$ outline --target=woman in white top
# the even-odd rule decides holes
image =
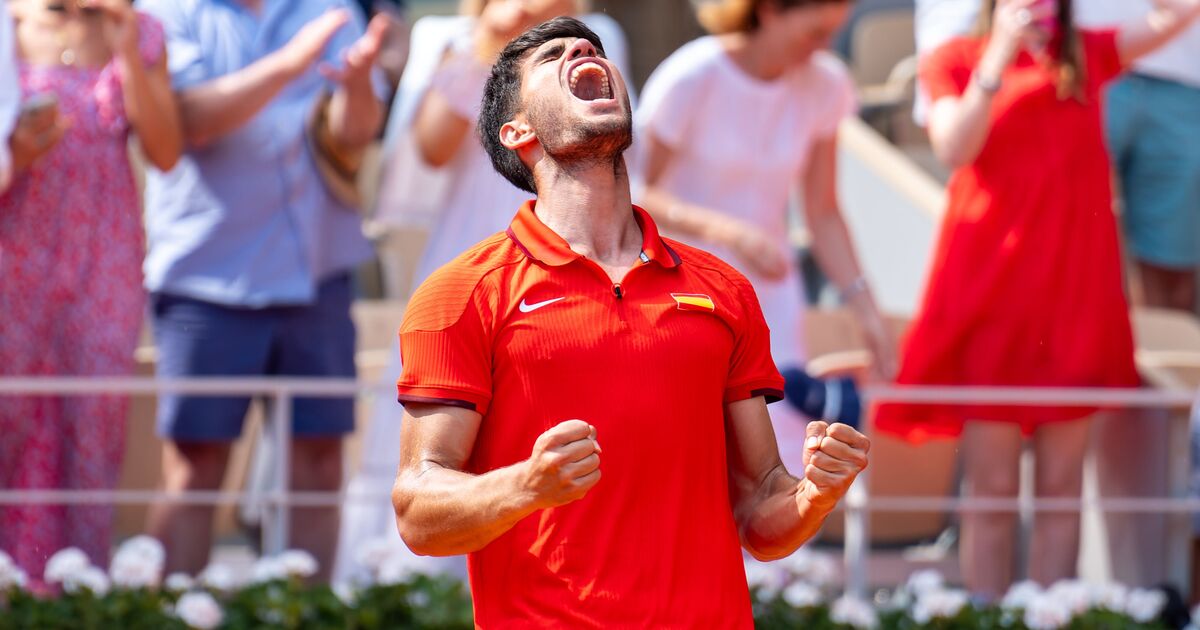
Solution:
[[[458,16],[430,16],[417,21],[412,29],[409,60],[402,77],[385,138],[385,166],[374,220],[387,227],[429,228],[429,238],[410,286],[417,287],[429,274],[472,246],[507,227],[520,205],[530,197],[498,174],[476,136],[475,125],[485,83],[494,59],[507,42],[532,26],[561,14],[580,14],[588,8],[583,0],[466,0]],[[361,578],[364,562],[355,556],[363,542],[383,537],[395,544],[391,557],[409,569],[428,572],[450,571],[466,577],[463,558],[421,558],[408,553],[400,540],[389,501],[365,503],[348,502],[344,509],[334,581]],[[399,460],[400,409],[392,388],[392,396],[377,396],[363,445],[361,466],[348,486],[348,492],[386,495],[393,483]],[[580,17],[604,42],[606,55],[629,77],[626,40],[617,23],[606,15],[585,14]],[[398,344],[394,346],[382,382],[394,386],[401,372]]]
[[[854,87],[843,64],[823,48],[846,19],[851,3],[840,0],[718,0],[702,5],[699,18],[712,35],[688,43],[663,62],[646,83],[637,115],[640,169],[645,183],[642,202],[665,229],[725,259],[749,277],[757,293],[771,332],[772,355],[789,382],[788,398],[797,406],[805,358],[802,341],[803,302],[799,272],[788,251],[788,207],[793,194],[799,194],[817,258],[860,320],[874,353],[876,372],[887,376],[894,368],[894,346],[861,272],[836,196],[837,129],[841,120],[855,112]],[[771,410],[782,453],[789,466],[796,466],[803,450],[804,422],[788,405],[774,405]]]

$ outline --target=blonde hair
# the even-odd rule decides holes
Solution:
[[[1059,13],[1057,18],[1060,36],[1058,43],[1054,50],[1056,75],[1056,92],[1059,100],[1073,99],[1081,103],[1085,103],[1086,67],[1082,40],[1074,24],[1073,8],[1070,0],[1058,0]],[[985,0],[976,24],[975,35],[982,38],[990,35],[995,7],[995,0]]]
[[[489,0],[460,0],[459,7],[459,15],[476,16],[481,15],[485,6]],[[589,12],[591,9],[591,0],[574,0],[575,9],[573,13],[577,15]]]
[[[711,34],[744,33],[756,30],[759,25],[758,14],[760,9],[768,3],[773,3],[779,8],[784,9],[819,4],[846,2],[850,0],[701,0],[696,7],[697,18],[703,28]]]

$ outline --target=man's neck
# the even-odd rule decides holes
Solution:
[[[600,163],[583,169],[568,171],[549,167],[554,172],[538,173],[538,197],[535,211],[543,223],[567,242],[573,250],[600,264],[607,269],[631,266],[636,260],[642,244],[641,231],[633,215],[627,171],[622,158],[617,169],[610,163]]]

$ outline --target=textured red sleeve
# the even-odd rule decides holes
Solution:
[[[783,399],[784,380],[778,371],[770,352],[770,335],[756,295],[751,285],[744,278],[740,278],[741,282],[737,289],[737,298],[743,310],[735,331],[735,341],[729,373],[723,399],[725,404],[764,395],[768,403]]]
[[[1117,44],[1117,30],[1080,30],[1080,35],[1090,82],[1099,87],[1116,77],[1124,71]]]
[[[492,397],[492,345],[494,304],[493,293],[481,280],[478,270],[443,268],[422,285],[410,301],[399,333],[402,371],[397,383],[398,399],[401,403],[441,404],[462,407],[485,414]]]
[[[974,48],[972,40],[959,38],[947,42],[922,58],[919,65],[919,78],[931,104],[944,97],[957,97],[962,95],[969,85],[976,61],[969,52]]]

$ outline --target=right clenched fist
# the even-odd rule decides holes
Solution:
[[[599,481],[601,474],[599,468],[601,448],[596,440],[596,428],[581,420],[569,420],[556,425],[539,436],[534,445],[531,456],[525,463],[524,487],[532,494],[534,502],[538,509],[558,506],[580,499]]]

